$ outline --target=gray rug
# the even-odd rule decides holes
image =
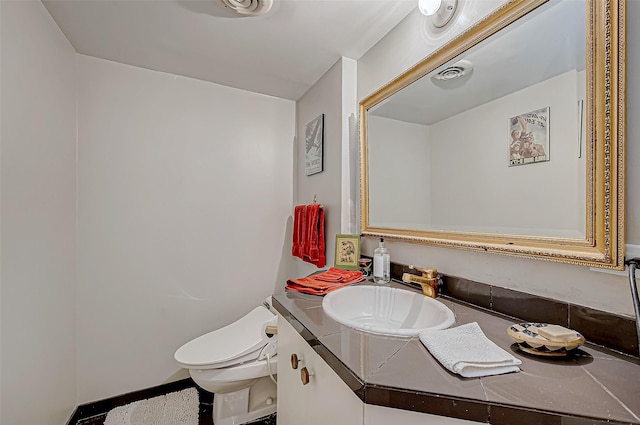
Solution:
[[[198,425],[199,419],[199,398],[196,388],[187,388],[187,389],[152,398],[138,401],[122,406],[113,409],[108,413],[104,423],[106,425]]]

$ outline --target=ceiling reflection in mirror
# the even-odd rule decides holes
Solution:
[[[624,249],[623,159],[624,135],[624,2],[601,3],[597,0],[523,0],[511,1],[360,103],[362,235],[395,237],[407,241],[483,250],[599,267],[620,268]]]

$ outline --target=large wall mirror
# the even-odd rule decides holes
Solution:
[[[623,269],[624,249],[625,1],[592,0],[522,0],[507,2],[495,12],[362,101],[360,107],[361,179],[361,229],[363,236],[378,236],[410,242],[484,251],[602,268]]]

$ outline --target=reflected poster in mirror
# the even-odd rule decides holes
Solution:
[[[508,122],[509,132],[509,166],[513,166],[549,161],[549,107],[545,107],[528,113],[519,115],[509,118]]]

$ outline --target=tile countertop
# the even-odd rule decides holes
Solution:
[[[476,321],[489,339],[521,360],[521,372],[477,378],[463,378],[444,369],[431,355],[417,338],[404,339],[370,334],[348,328],[330,319],[322,310],[322,297],[288,291],[273,295],[274,306],[298,331],[354,392],[366,403],[499,425],[514,424],[565,425],[610,424],[640,424],[640,360],[588,344],[577,349],[569,356],[561,358],[538,357],[518,351],[505,329],[515,321],[446,298],[437,298],[455,312],[455,326]],[[391,286],[414,290],[394,281]]]

